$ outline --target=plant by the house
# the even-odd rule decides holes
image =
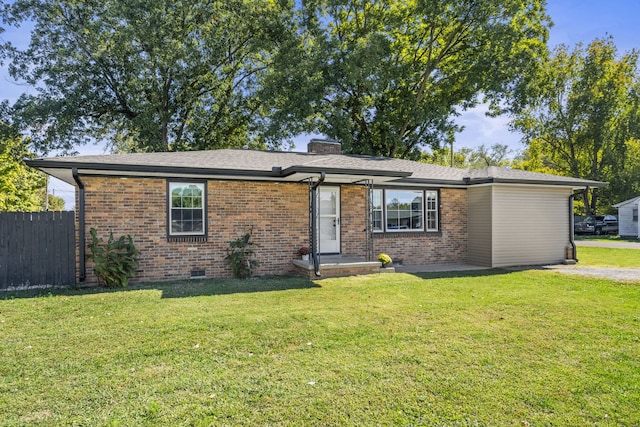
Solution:
[[[380,253],[377,257],[378,261],[379,261],[383,264],[382,265],[383,268],[392,263],[392,260],[390,256],[384,253]]]
[[[246,278],[251,276],[254,268],[259,265],[258,261],[251,258],[255,257],[255,252],[251,247],[255,244],[251,241],[252,233],[252,228],[249,232],[245,233],[242,237],[230,242],[229,246],[226,250],[227,254],[225,258],[230,264],[235,278]]]
[[[297,253],[303,260],[307,260],[309,259],[310,251],[309,247],[303,246],[304,247],[299,248],[297,252]]]
[[[109,233],[109,238],[105,244],[103,238],[97,236],[97,231],[94,227],[90,229],[91,240],[89,244],[90,253],[89,258],[94,262],[94,271],[99,281],[103,286],[110,287],[127,287],[129,278],[135,276],[136,270],[139,266],[138,257],[140,253],[136,248],[130,235],[122,236],[115,240],[112,232]]]

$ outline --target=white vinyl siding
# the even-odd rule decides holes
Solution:
[[[491,255],[492,235],[491,207],[492,203],[491,194],[492,194],[491,187],[487,186],[471,187],[467,190],[468,218],[467,222],[468,226],[468,263],[483,266],[491,266],[492,259]]]
[[[636,200],[634,199],[628,203],[622,204],[618,207],[619,236],[630,237],[640,237],[640,226],[638,220],[638,211],[640,200]]]

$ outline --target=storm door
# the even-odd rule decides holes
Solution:
[[[319,252],[323,254],[336,254],[340,253],[340,187],[331,187],[319,186],[318,218]]]

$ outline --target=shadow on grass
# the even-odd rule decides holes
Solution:
[[[431,279],[454,278],[459,278],[482,277],[509,274],[514,270],[500,269],[492,269],[468,270],[441,272],[428,272],[406,273],[404,274],[410,274],[423,279]]]
[[[163,298],[180,298],[248,293],[280,291],[319,288],[322,287],[306,278],[284,277],[255,278],[243,280],[235,279],[205,279],[152,283],[136,284],[125,288],[81,287],[54,288],[50,287],[0,292],[0,299],[33,298],[51,296],[75,296],[117,292],[125,292],[145,290],[156,290],[161,292]]]
[[[193,280],[167,284],[156,284],[153,288],[162,291],[162,298],[178,298],[200,296],[224,295],[242,293],[251,293],[321,288],[318,284],[312,282],[308,279],[295,277],[272,277],[267,279],[251,279],[241,280],[237,279],[217,280]]]

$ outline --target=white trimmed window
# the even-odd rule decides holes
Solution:
[[[632,210],[632,221],[634,222],[638,222],[638,210],[637,208]]]
[[[384,231],[383,226],[383,201],[382,190],[373,190],[372,197],[372,205],[373,225],[373,230],[379,232]]]
[[[433,191],[394,189],[374,189],[372,195],[373,230],[377,232],[439,231],[438,209],[438,191]]]
[[[195,236],[206,236],[206,184],[203,182],[168,182],[168,233],[170,237]]]

